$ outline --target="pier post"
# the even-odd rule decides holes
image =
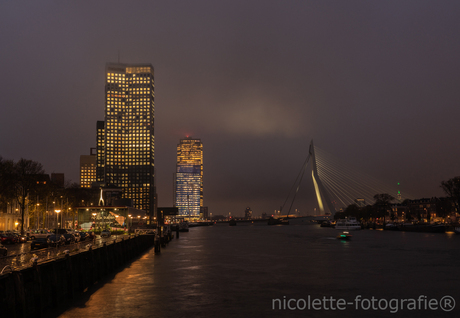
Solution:
[[[15,288],[10,292],[15,292],[16,306],[16,316],[14,317],[26,317],[26,303],[25,299],[24,282],[22,274],[18,271],[16,271],[12,272]]]
[[[161,252],[160,239],[158,235],[156,235],[155,238],[154,242],[155,250],[155,254],[160,254]]]
[[[72,265],[71,260],[68,253],[65,254],[66,269],[67,289],[67,298],[69,299],[73,299],[73,295],[74,287],[73,289],[72,269]]]
[[[33,291],[34,297],[35,309],[35,313],[38,318],[42,317],[43,307],[43,301],[42,297],[43,293],[42,286],[41,275],[40,270],[36,263],[35,263],[33,268],[34,286],[34,293]]]

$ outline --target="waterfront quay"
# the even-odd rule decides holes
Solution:
[[[130,238],[130,235],[115,235],[108,237],[101,237],[97,235],[91,240],[85,240],[70,244],[38,249],[32,249],[31,244],[32,240],[22,243],[10,244],[4,245],[7,249],[7,255],[3,257],[0,257],[0,272],[3,273],[15,270],[15,271],[23,269],[31,266],[33,262],[40,263],[51,260],[57,257],[62,257],[66,253],[73,253],[83,251],[88,249],[101,247],[105,244],[109,244]]]
[[[90,288],[104,278],[143,253],[160,241],[155,239],[155,235],[148,234],[146,235],[137,235],[114,237],[65,246],[66,250],[50,248],[30,253],[15,254],[1,259],[2,263],[8,263],[17,258],[22,259],[20,266],[5,265],[0,276],[0,307],[4,315],[10,317],[48,317],[52,310],[69,303],[72,299]]]
[[[75,299],[70,306],[52,314],[56,317],[66,318],[95,316],[120,317],[366,317],[458,317],[460,299],[459,280],[456,273],[460,265],[460,236],[452,233],[423,233],[396,231],[354,231],[352,241],[343,241],[336,238],[338,231],[332,228],[322,228],[317,224],[310,222],[305,224],[269,226],[263,223],[241,223],[233,227],[224,223],[211,226],[193,227],[156,254],[152,247],[122,270],[89,289],[83,296]],[[444,297],[450,297],[458,305],[443,309],[439,304]],[[412,308],[405,305],[414,299],[422,305]],[[337,302],[343,300],[353,305],[337,308]],[[393,299],[397,299],[399,308],[395,308]],[[372,301],[382,306],[373,308]],[[310,308],[302,306],[309,301]],[[429,301],[438,305],[429,307]],[[315,305],[319,301],[321,306]]]

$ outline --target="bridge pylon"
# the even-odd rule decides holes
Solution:
[[[331,200],[330,199],[327,192],[324,187],[322,182],[318,174],[317,165],[313,141],[312,139],[309,148],[309,154],[311,161],[311,174],[316,196],[319,209],[322,215],[329,213],[332,215],[336,212]]]

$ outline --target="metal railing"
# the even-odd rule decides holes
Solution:
[[[27,252],[8,255],[0,258],[0,268],[3,268],[0,274],[1,276],[8,268],[12,271],[16,271],[33,266],[39,263],[47,262],[48,261],[65,257],[66,254],[75,254],[91,249],[103,247],[105,245],[110,245],[128,239],[135,237],[137,235],[115,235],[107,238],[96,237],[90,241],[84,241],[68,244],[70,245],[62,245],[58,247],[50,247],[42,249],[32,250]]]

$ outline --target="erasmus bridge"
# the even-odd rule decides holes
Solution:
[[[379,194],[386,193],[391,195],[401,202],[406,199],[414,199],[411,195],[401,193],[397,182],[393,185],[387,184],[363,172],[356,168],[348,166],[341,161],[319,148],[315,147],[312,140],[310,144],[308,155],[281,209],[286,212],[285,207],[289,209],[287,212],[289,214],[303,178],[306,176],[311,178],[314,188],[319,211],[321,215],[330,213],[332,214],[349,205],[355,203],[358,205],[374,204],[374,195]],[[287,207],[290,198],[292,200]]]

